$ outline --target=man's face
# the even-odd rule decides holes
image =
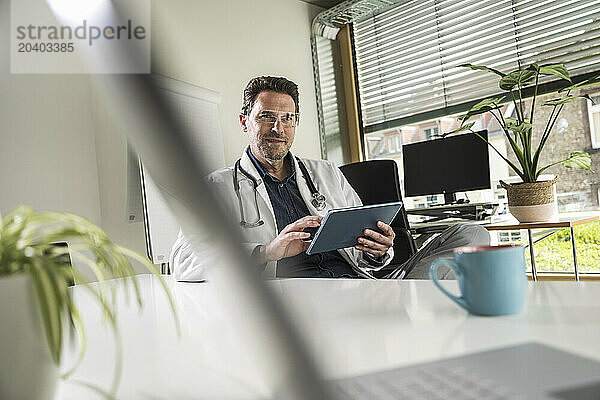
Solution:
[[[240,121],[243,131],[247,132],[252,152],[256,157],[264,159],[268,161],[280,161],[286,156],[293,142],[295,134],[295,124],[286,124],[281,116],[287,113],[295,113],[295,103],[290,95],[269,91],[264,91],[259,94],[249,115],[240,115]],[[272,123],[267,122],[265,116],[273,116],[277,116]]]

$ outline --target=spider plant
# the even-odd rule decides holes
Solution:
[[[177,327],[178,323],[172,298],[165,283],[156,267],[145,257],[133,251],[113,243],[102,230],[84,218],[70,213],[45,211],[37,212],[26,206],[20,206],[0,219],[0,278],[18,275],[26,275],[31,278],[44,333],[52,359],[56,365],[60,364],[65,331],[65,327],[74,329],[79,337],[79,358],[75,366],[62,377],[64,378],[74,371],[85,351],[85,330],[77,307],[72,298],[68,285],[72,281],[84,284],[97,302],[112,330],[116,334],[115,284],[107,284],[108,279],[121,278],[125,286],[133,286],[138,306],[142,307],[142,300],[130,259],[134,260],[146,267],[148,271],[157,276],[169,300]],[[98,283],[94,285],[88,285],[89,281],[73,267],[64,263],[64,256],[70,253],[73,259],[88,265]],[[70,242],[69,248],[56,246],[55,242]]]
[[[573,90],[600,82],[600,76],[577,83],[573,83],[564,64],[557,64],[539,65],[534,63],[523,69],[517,69],[507,74],[486,66],[467,64],[459,65],[463,67],[490,72],[499,76],[499,88],[507,93],[503,96],[485,99],[472,106],[467,113],[458,118],[462,121],[459,128],[439,136],[443,136],[461,131],[471,132],[487,142],[496,152],[524,182],[535,182],[543,172],[554,165],[561,164],[568,168],[576,168],[591,171],[591,159],[588,153],[581,151],[574,151],[565,159],[543,166],[539,166],[541,153],[564,106],[581,98],[592,100],[587,94],[579,95],[572,94]],[[545,101],[541,106],[552,107],[550,115],[541,134],[540,142],[535,149],[532,142],[533,135],[534,113],[538,93],[539,79],[544,76],[555,76],[568,83],[557,91],[558,97]],[[476,122],[467,122],[471,117],[488,112],[495,118],[501,127],[517,160],[517,165],[498,151],[492,144],[472,129]],[[507,98],[514,103],[516,118],[504,117],[500,106]],[[522,90],[533,83],[533,94],[529,111],[525,105],[525,98]]]

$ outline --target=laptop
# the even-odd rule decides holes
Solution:
[[[538,400],[546,399],[563,400],[592,400],[600,399],[600,362],[565,352],[546,345],[535,343],[524,344],[447,359],[428,363],[342,379],[329,382],[335,397],[342,399],[378,399],[382,400],[411,399],[445,400],[452,399],[509,399]]]

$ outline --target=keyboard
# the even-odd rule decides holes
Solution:
[[[476,400],[525,400],[559,399],[564,400],[600,400],[600,362],[579,356],[546,345],[535,343],[525,343],[412,366],[397,368],[328,382],[329,386],[339,399],[360,400]]]
[[[491,400],[508,400],[525,399],[524,396],[513,393],[508,389],[489,379],[485,378],[463,368],[450,368],[442,366],[426,365],[422,367],[414,367],[409,371],[405,368],[369,375],[358,378],[351,378],[337,381],[331,385],[336,398],[354,400],[362,399],[377,400],[399,399],[416,400],[478,400],[482,399]]]

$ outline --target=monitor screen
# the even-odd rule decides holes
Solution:
[[[448,195],[458,192],[490,188],[489,152],[487,143],[480,138],[473,134],[461,134],[444,138],[409,144],[403,146],[404,179],[405,196],[415,196],[444,193]],[[480,131],[480,135],[487,139],[487,131]]]

